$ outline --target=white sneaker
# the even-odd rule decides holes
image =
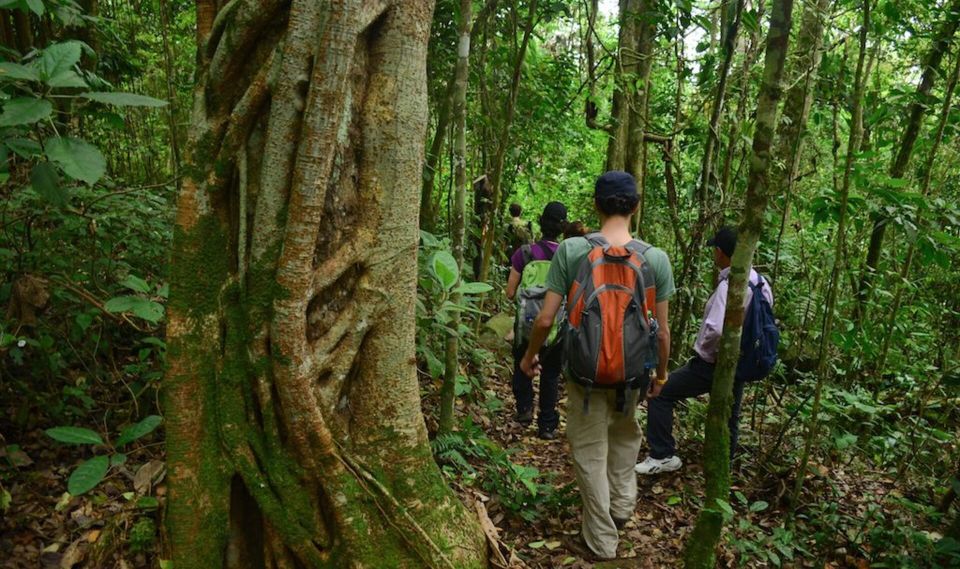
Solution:
[[[675,455],[664,459],[656,459],[648,456],[645,460],[637,464],[634,469],[637,474],[648,475],[656,474],[675,471],[682,467],[682,460]]]

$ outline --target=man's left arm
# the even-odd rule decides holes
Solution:
[[[529,377],[533,377],[539,374],[540,366],[538,354],[548,336],[561,305],[563,297],[554,291],[547,291],[542,308],[534,322],[526,353],[520,363],[520,370]]]

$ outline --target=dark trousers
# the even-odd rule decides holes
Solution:
[[[664,386],[659,396],[649,401],[647,421],[647,435],[651,458],[664,459],[676,454],[676,443],[672,433],[674,409],[675,404],[679,401],[709,393],[711,389],[715,365],[707,362],[697,356],[689,360],[685,365],[669,374],[668,382]],[[739,421],[744,388],[744,381],[735,380],[733,391],[734,401],[729,423],[731,442],[731,459],[736,451],[739,432]]]
[[[543,347],[539,353],[542,370],[540,375],[539,412],[537,420],[540,431],[549,431],[557,429],[559,425],[559,415],[557,411],[558,392],[562,363],[562,351],[560,345]],[[518,414],[532,410],[534,401],[533,379],[525,375],[520,369],[519,364],[527,348],[526,341],[514,349],[514,371],[512,385]]]

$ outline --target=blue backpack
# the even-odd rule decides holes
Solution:
[[[752,299],[746,308],[741,338],[740,355],[736,372],[736,379],[748,382],[758,381],[768,376],[777,362],[777,351],[780,335],[771,305],[762,293],[762,288],[768,284],[761,276],[756,285],[748,282],[752,295]]]

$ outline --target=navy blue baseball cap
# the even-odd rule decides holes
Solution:
[[[737,229],[731,226],[724,226],[718,230],[714,237],[707,241],[706,245],[718,248],[729,257],[732,257],[737,243]]]
[[[595,199],[599,200],[614,196],[620,196],[637,197],[638,193],[635,179],[631,174],[621,171],[608,171],[603,174],[596,180],[595,187]]]

